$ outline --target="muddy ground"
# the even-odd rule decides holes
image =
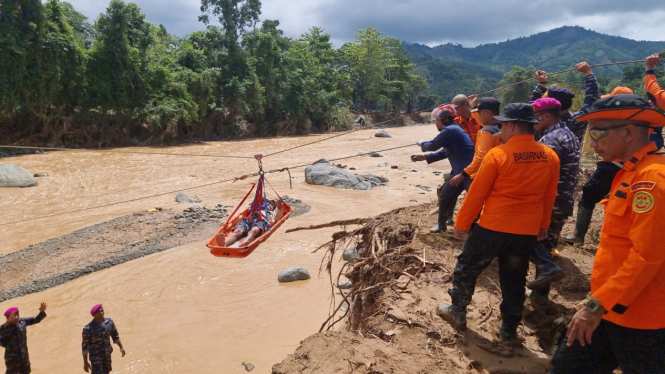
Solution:
[[[184,209],[180,211],[165,209],[152,212],[144,211],[121,217],[36,244],[4,256],[0,256],[0,301],[6,300],[51,288],[82,276],[148,255],[191,243],[207,240],[218,230],[235,207],[219,205],[209,207],[183,204]],[[286,201],[294,208],[293,216],[301,215],[309,211],[310,207],[299,200],[285,197]]]
[[[272,374],[301,373],[311,374],[344,373],[547,373],[550,359],[560,333],[589,290],[595,244],[579,247],[560,245],[561,256],[555,260],[568,276],[553,285],[550,305],[533,306],[527,298],[523,322],[519,334],[523,341],[520,347],[505,347],[496,342],[500,321],[499,305],[501,301],[498,273],[498,265],[496,261],[479,277],[473,301],[468,310],[468,329],[458,332],[436,314],[435,309],[440,301],[450,301],[447,292],[462,242],[452,239],[451,232],[443,234],[429,234],[428,229],[435,223],[436,215],[432,214],[435,205],[427,204],[397,210],[376,219],[361,229],[349,228],[335,235],[335,245],[332,262],[340,261],[342,250],[351,243],[360,242],[361,257],[351,262],[338,280],[336,272],[331,273],[334,284],[350,278],[355,282],[350,294],[344,290],[348,302],[342,301],[337,289],[337,303],[332,307],[339,310],[327,325],[339,319],[338,324],[303,341],[297,349],[282,362],[273,366]],[[598,231],[602,222],[602,209],[597,209],[592,229]],[[572,233],[575,222],[567,225],[564,234]],[[536,272],[532,265],[528,279],[532,279]]]

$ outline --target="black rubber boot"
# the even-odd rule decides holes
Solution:
[[[438,219],[438,223],[430,229],[430,233],[436,233],[445,232],[447,229],[446,223],[448,219],[448,213],[440,207],[439,206]]]
[[[503,322],[500,327],[499,336],[499,341],[503,344],[509,346],[518,346],[522,345],[522,340],[518,338],[517,333],[517,328],[511,328],[507,327]]]
[[[579,207],[578,209],[575,230],[573,236],[568,236],[564,237],[564,242],[568,244],[584,244],[585,236],[589,228],[591,221],[593,213],[593,209]]]
[[[460,330],[466,329],[466,306],[456,306],[443,302],[438,305],[437,313],[441,318],[450,323],[453,328]]]

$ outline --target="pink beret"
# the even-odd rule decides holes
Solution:
[[[5,317],[9,317],[11,315],[15,312],[18,312],[19,309],[16,307],[12,307],[8,309],[7,309],[4,314]]]
[[[91,315],[96,313],[101,307],[102,309],[102,304],[98,304],[94,306],[93,306],[91,310],[90,309],[90,313]]]
[[[541,98],[539,99],[538,99],[532,104],[534,108],[534,112],[539,112],[552,109],[560,109],[562,105],[559,101],[553,98]]]

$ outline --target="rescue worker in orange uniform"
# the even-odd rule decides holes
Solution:
[[[478,133],[481,127],[476,117],[473,116],[468,96],[462,94],[458,94],[453,98],[452,103],[453,107],[456,109],[458,116],[456,116],[454,120],[469,136],[475,147]]]
[[[578,119],[589,122],[590,145],[605,162],[620,158],[625,164],[615,177],[608,200],[604,200],[605,216],[591,278],[591,293],[584,306],[574,316],[551,362],[551,373],[582,374],[609,374],[619,367],[626,374],[636,373],[647,374],[665,373],[665,301],[665,248],[662,241],[662,234],[665,230],[665,157],[649,139],[650,126],[665,124],[665,116],[653,108],[648,101],[637,95],[617,95],[596,101],[591,112]]]
[[[501,143],[501,138],[499,126],[499,122],[493,118],[500,114],[500,102],[496,98],[490,97],[479,99],[476,109],[472,114],[481,124],[481,128],[478,132],[473,161],[459,174],[450,178],[449,185],[456,186],[462,185],[467,192],[485,156],[488,151]],[[453,211],[448,214],[449,220],[448,225],[454,226],[453,216],[455,204],[451,204]],[[476,99],[471,99],[471,104],[473,107]]]
[[[506,104],[503,115],[494,118],[500,122],[501,133],[504,143],[492,149],[487,153],[458,214],[455,226],[455,236],[461,239],[462,233],[472,230],[460,253],[453,275],[452,287],[448,292],[451,297],[451,303],[440,303],[436,312],[455,328],[462,329],[466,328],[466,309],[472,298],[477,277],[498,256],[500,284],[503,299],[500,306],[502,321],[499,336],[502,341],[517,342],[517,329],[522,319],[523,306],[525,299],[525,286],[530,256],[539,238],[545,239],[556,197],[559,177],[559,161],[555,152],[545,145],[534,141],[534,124],[538,123],[531,105],[522,103]],[[472,225],[480,211],[480,219],[472,229]]]

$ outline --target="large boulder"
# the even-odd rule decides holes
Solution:
[[[375,137],[386,138],[392,138],[392,137],[388,132],[384,130],[379,130],[375,135]]]
[[[30,187],[39,185],[35,179],[32,174],[25,169],[18,166],[6,164],[0,164],[0,187]]]
[[[279,273],[278,277],[278,281],[282,283],[298,281],[299,280],[307,280],[311,278],[310,274],[306,268],[298,267],[291,267],[293,268],[288,268]]]
[[[361,177],[336,166],[322,163],[307,166],[305,170],[305,178],[306,183],[314,185],[320,185],[337,188],[344,189],[369,190],[372,188],[372,184]]]

